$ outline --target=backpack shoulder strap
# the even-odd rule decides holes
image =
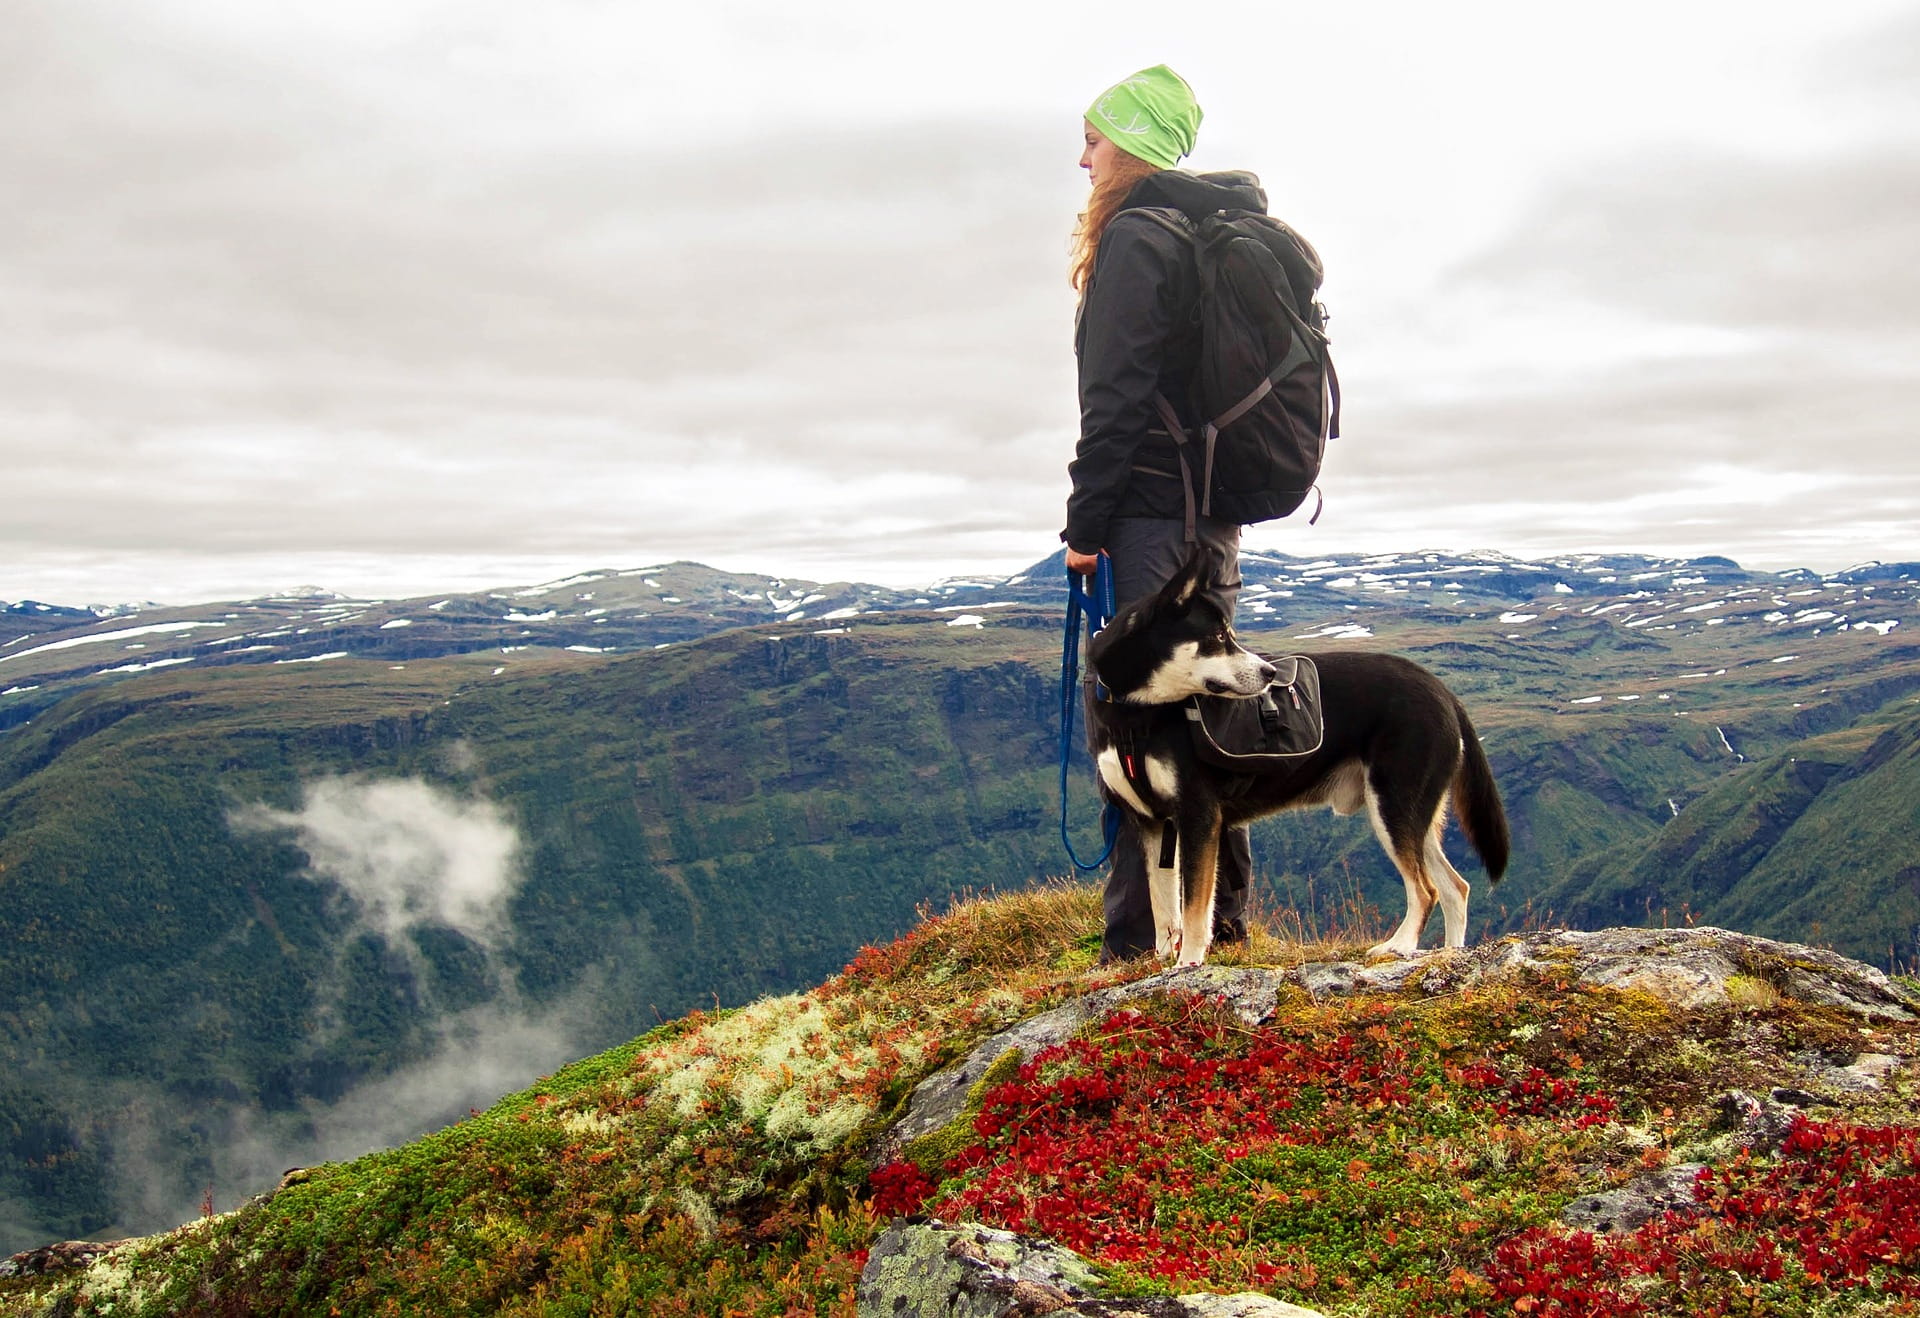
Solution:
[[[1174,207],[1133,207],[1121,214],[1138,215],[1151,221],[1191,242],[1197,235],[1197,227],[1194,221],[1182,211]]]

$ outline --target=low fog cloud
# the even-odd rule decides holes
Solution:
[[[422,780],[343,777],[308,783],[300,809],[287,811],[256,804],[234,813],[234,828],[250,832],[287,831],[308,857],[311,876],[336,885],[360,926],[401,948],[410,932],[431,924],[454,929],[483,948],[496,949],[507,932],[507,904],[520,882],[518,834],[499,806],[483,800],[466,800]]]
[[[161,1230],[196,1216],[208,1186],[180,1182],[181,1132],[198,1128],[206,1146],[215,1205],[223,1210],[272,1189],[287,1169],[349,1159],[406,1142],[481,1109],[581,1056],[583,1031],[577,1008],[588,989],[583,986],[558,1005],[532,1010],[510,1001],[487,1004],[441,1021],[433,1049],[424,1059],[363,1083],[328,1104],[309,1097],[292,1110],[224,1108],[130,1093],[113,1135],[116,1205],[123,1230]]]
[[[335,891],[345,919],[332,949],[333,973],[316,984],[316,1024],[309,1037],[288,1037],[279,1061],[294,1069],[325,1054],[338,1032],[346,953],[356,942],[373,937],[408,964],[419,1018],[406,1046],[411,1059],[325,1100],[309,1094],[272,1108],[170,1096],[128,1078],[104,1082],[96,1095],[87,1143],[108,1160],[115,1229],[134,1233],[165,1229],[195,1216],[208,1189],[222,1210],[272,1188],[286,1168],[348,1159],[399,1144],[460,1118],[605,1043],[605,970],[585,966],[566,993],[534,1004],[520,994],[510,964],[510,902],[522,882],[520,835],[501,807],[418,779],[383,779],[349,776],[310,781],[294,810],[253,804],[234,811],[229,822],[237,832],[283,836],[307,855],[306,877]],[[455,1010],[435,1001],[431,975],[414,936],[430,928],[456,930],[484,956],[487,1000]],[[0,1198],[0,1239],[37,1241],[47,1233],[20,1204]],[[449,768],[470,769],[478,758],[470,744],[457,741],[446,751]]]
[[[183,1152],[191,1143],[202,1149],[216,1204],[223,1209],[272,1187],[286,1168],[347,1159],[397,1145],[481,1108],[575,1058],[586,1048],[601,976],[591,969],[559,1000],[533,1004],[522,999],[502,955],[512,937],[507,907],[520,882],[518,833],[498,806],[465,798],[422,780],[336,777],[308,783],[297,810],[255,805],[234,812],[230,822],[238,832],[283,833],[308,856],[308,877],[336,888],[352,921],[334,950],[341,954],[356,939],[374,934],[412,963],[428,1030],[413,1043],[415,1060],[361,1082],[329,1102],[307,1095],[289,1108],[224,1107],[173,1099],[126,1084],[108,1101],[119,1108],[111,1138],[116,1206],[124,1230],[155,1230],[193,1216],[208,1186],[182,1183]],[[458,930],[485,953],[494,987],[489,1001],[440,1015],[410,935],[430,925]],[[312,1039],[288,1039],[288,1062],[324,1042],[325,1026]],[[471,762],[472,747],[458,742],[451,755]],[[320,985],[321,998],[341,992],[337,983]]]

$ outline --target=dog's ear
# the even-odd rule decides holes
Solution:
[[[1173,611],[1185,612],[1213,576],[1215,555],[1208,547],[1196,543],[1191,549],[1185,562],[1177,574],[1167,584],[1162,593],[1162,604]]]

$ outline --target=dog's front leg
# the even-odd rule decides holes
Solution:
[[[1178,869],[1183,895],[1178,965],[1199,965],[1204,961],[1211,941],[1221,820],[1217,811],[1196,811],[1183,815],[1179,823]]]
[[[1180,949],[1180,871],[1178,864],[1177,832],[1172,822],[1141,823],[1140,836],[1147,868],[1149,893],[1154,925],[1156,955],[1163,960],[1171,959]],[[1168,840],[1175,841],[1174,855],[1166,856],[1163,848]]]

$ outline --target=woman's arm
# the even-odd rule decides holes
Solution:
[[[1154,405],[1167,345],[1181,304],[1177,276],[1183,254],[1176,237],[1150,217],[1121,214],[1103,235],[1095,274],[1087,289],[1079,357],[1081,435],[1069,471],[1072,483],[1063,538],[1071,551],[1089,558],[1107,541],[1107,526],[1129,480],[1135,456],[1157,416]]]

